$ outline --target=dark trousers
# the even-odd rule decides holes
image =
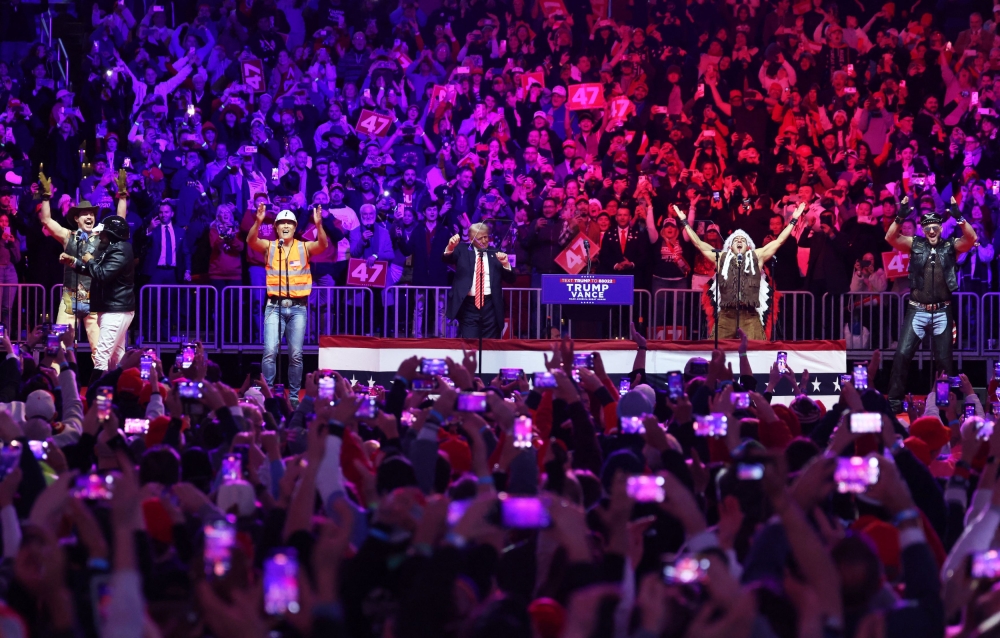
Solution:
[[[916,350],[922,339],[914,329],[914,320],[922,311],[908,304],[893,361],[888,398],[899,401],[905,395],[908,369]],[[935,371],[938,376],[943,370],[950,376],[952,372],[952,348],[953,318],[950,306],[932,313],[934,317],[945,316],[945,328],[940,334],[935,334],[932,321],[926,321],[924,335],[931,334],[932,353],[935,364]],[[921,319],[922,323],[927,319],[924,315]]]
[[[495,310],[492,303],[492,295],[487,295],[484,299],[484,306],[480,309],[475,308],[475,297],[469,295],[465,298],[458,312],[457,318],[459,323],[459,337],[464,338],[479,338],[481,333],[482,338],[487,339],[499,338],[501,334],[501,328],[497,323]]]

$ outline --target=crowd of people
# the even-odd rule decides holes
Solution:
[[[259,204],[267,206],[260,238],[275,240],[274,219],[284,209],[296,215],[298,238],[316,240],[312,209],[319,205],[330,245],[312,258],[311,278],[319,285],[345,285],[349,258],[386,262],[387,285],[447,286],[452,273],[438,258],[450,238],[482,220],[490,224],[494,245],[508,253],[520,287],[539,286],[540,275],[564,272],[556,257],[580,234],[591,243],[593,272],[633,274],[640,290],[704,289],[715,268],[679,226],[674,207],[685,211],[699,238],[716,249],[738,228],[759,248],[773,241],[801,203],[805,220],[764,266],[773,291],[809,290],[816,300],[849,292],[907,292],[909,280],[883,260],[893,247],[883,238],[896,214],[904,214],[903,236],[921,235],[918,219],[927,212],[967,217],[979,240],[959,263],[959,291],[997,291],[996,232],[1000,217],[995,79],[1000,71],[1000,43],[989,3],[921,0],[909,8],[853,2],[643,2],[632,7],[583,2],[502,4],[448,0],[433,9],[405,0],[392,7],[325,0],[289,4],[272,0],[133,5],[129,2],[94,2],[86,12],[60,7],[53,29],[77,19],[89,30],[80,57],[69,64],[74,91],[68,89],[49,46],[21,42],[37,30],[30,5],[9,2],[0,72],[3,183],[0,187],[0,281],[58,285],[61,245],[38,218],[37,176],[40,168],[53,183],[53,219],[71,229],[80,206],[92,208],[98,221],[115,213],[120,181],[132,194],[125,213],[137,262],[136,284],[265,285],[266,265],[245,241]],[[949,220],[944,237],[961,234]]]
[[[463,264],[468,283],[453,303],[480,317],[501,305],[484,299],[503,277],[534,287],[579,234],[591,242],[594,272],[633,274],[639,289],[706,289],[721,270],[720,298],[733,293],[730,272],[757,292],[807,290],[815,295],[914,289],[903,352],[931,330],[942,362],[950,362],[948,302],[955,291],[996,291],[1000,150],[997,134],[1000,69],[1000,8],[969,0],[919,0],[910,7],[844,1],[726,0],[545,1],[446,0],[438,7],[407,0],[220,0],[166,5],[104,0],[53,7],[52,33],[86,33],[69,65],[72,92],[42,34],[38,5],[0,2],[0,280],[65,287],[55,317],[26,336],[0,334],[0,631],[4,636],[433,637],[975,637],[996,635],[1000,610],[1000,556],[993,548],[1000,519],[1000,396],[995,378],[981,398],[964,375],[945,375],[929,397],[907,394],[896,373],[888,390],[873,356],[864,389],[848,374],[834,406],[809,398],[809,376],[773,367],[763,389],[752,374],[740,310],[725,326],[741,336],[736,373],[720,350],[669,375],[666,389],[646,377],[646,337],[632,329],[636,360],[626,380],[610,379],[598,354],[580,357],[565,338],[532,369],[476,377],[476,360],[406,359],[387,388],[351,386],[337,370],[304,370],[301,341],[311,287],[345,283],[349,258],[388,262],[387,284],[449,285],[448,261]],[[153,351],[126,347],[139,287],[190,284],[265,287],[249,315],[264,323],[265,356],[234,389],[199,344],[164,365]],[[892,280],[882,253],[911,247],[920,272]],[[273,383],[282,331],[290,344],[288,390]],[[77,337],[90,340],[95,373],[78,379]],[[789,408],[770,403],[775,393],[796,395]]]
[[[907,396],[906,412],[897,416],[877,388],[856,389],[849,374],[836,404],[827,406],[807,396],[810,375],[772,367],[766,387],[757,386],[742,334],[737,373],[722,351],[690,360],[662,392],[646,384],[647,341],[632,328],[635,363],[620,384],[608,377],[599,353],[578,353],[567,338],[539,357],[538,370],[508,370],[489,381],[476,376],[476,353],[469,350],[462,361],[410,358],[402,362],[388,388],[353,386],[335,369],[309,372],[297,408],[252,368],[241,388],[229,387],[202,347],[166,368],[152,351],[130,350],[114,370],[80,388],[72,327],[52,341],[40,326],[20,350],[1,336],[0,435],[0,623],[4,636],[201,636],[259,638],[267,636],[604,638],[609,637],[923,637],[995,635],[1000,579],[998,470],[1000,402],[985,408],[964,374],[943,396]],[[798,395],[789,407],[770,403],[774,393]],[[876,380],[879,362],[874,359],[867,375]]]

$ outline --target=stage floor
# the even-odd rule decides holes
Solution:
[[[421,338],[421,339],[327,336],[320,338],[319,367],[338,370],[361,383],[388,383],[402,361],[412,356],[462,359],[462,349],[478,349],[477,340]],[[808,369],[811,377],[808,394],[827,403],[835,402],[839,393],[839,375],[847,372],[847,354],[845,341],[816,340],[791,342],[769,341],[749,342],[748,360],[761,388],[766,384],[769,371],[779,351],[788,352],[788,365],[796,374]],[[483,340],[483,378],[488,381],[503,368],[520,368],[529,373],[544,370],[544,356],[559,342],[554,340]],[[667,372],[682,369],[691,357],[710,358],[713,341],[681,342],[649,341],[645,367],[655,386],[664,380]],[[632,341],[575,340],[574,344],[576,352],[599,352],[609,375],[614,379],[627,375],[633,368],[637,348]],[[738,340],[724,340],[719,343],[734,371],[739,372]],[[788,382],[781,382],[775,394],[775,402],[785,403],[793,397]]]

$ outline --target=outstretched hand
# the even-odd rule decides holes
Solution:
[[[40,171],[39,174],[39,182],[41,189],[41,196],[44,198],[51,198],[53,193],[53,189],[51,179],[47,178],[44,173]]]
[[[116,181],[116,185],[119,196],[128,196],[128,186],[126,170],[123,168],[118,171]]]

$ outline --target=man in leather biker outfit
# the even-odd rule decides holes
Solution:
[[[952,330],[954,319],[952,308],[952,293],[958,289],[957,272],[957,255],[971,249],[977,243],[977,236],[971,225],[960,216],[955,217],[962,234],[959,238],[942,239],[942,217],[932,212],[921,216],[920,221],[925,237],[906,237],[901,234],[902,217],[898,214],[886,233],[886,241],[897,250],[910,253],[909,268],[910,295],[893,363],[888,394],[890,404],[896,412],[900,412],[908,368],[917,347],[924,337],[928,329],[932,329],[932,354],[939,375],[942,370],[952,374]]]

